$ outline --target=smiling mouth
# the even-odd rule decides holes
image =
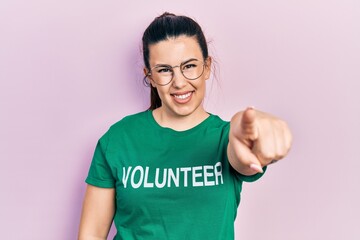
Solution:
[[[188,92],[188,93],[180,95],[171,94],[176,98],[181,99],[185,99],[189,97],[192,93],[193,92]]]
[[[181,94],[171,94],[169,95],[173,96],[175,101],[179,103],[188,103],[186,102],[190,101],[191,97],[194,92],[195,91],[191,91]]]

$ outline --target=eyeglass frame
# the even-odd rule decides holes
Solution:
[[[147,74],[146,73],[145,78],[149,77],[152,80],[158,85],[163,86],[165,86],[171,83],[173,80],[175,73],[176,72],[172,69],[179,67],[181,72],[182,76],[189,80],[195,80],[199,78],[203,75],[205,70],[205,66],[207,66],[206,61],[201,61],[195,58],[192,58],[183,62],[178,65],[173,66],[166,64],[160,64],[151,68]],[[160,84],[155,81],[155,80],[151,78],[151,73],[153,69],[157,68],[160,67],[166,67],[170,69],[171,69],[172,74],[171,79],[168,83],[164,84]],[[201,63],[203,67],[203,69],[200,75],[196,78],[188,78],[185,76],[181,67],[182,66],[185,64],[191,62],[189,61],[193,61],[195,60]]]

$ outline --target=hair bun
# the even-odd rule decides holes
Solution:
[[[170,16],[171,17],[175,17],[176,15],[172,13],[166,12],[165,12],[158,17],[158,18],[169,17]]]

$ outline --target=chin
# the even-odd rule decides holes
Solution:
[[[189,116],[198,111],[202,107],[199,105],[193,105],[191,106],[169,106],[168,109],[175,115],[183,117]]]

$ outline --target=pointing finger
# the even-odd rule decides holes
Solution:
[[[258,132],[256,118],[256,112],[253,107],[248,107],[244,112],[241,121],[241,127],[242,135],[243,135],[245,139],[243,140],[248,140],[255,141],[258,137]]]

